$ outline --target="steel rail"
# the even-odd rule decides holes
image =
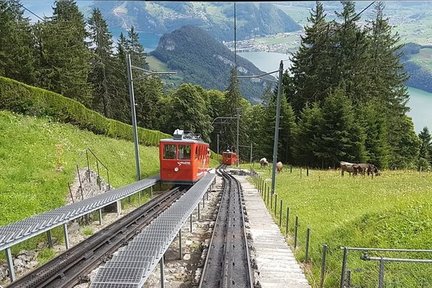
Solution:
[[[119,248],[124,245],[163,211],[167,208],[183,194],[178,187],[152,199],[145,204],[111,224],[89,238],[73,247],[44,265],[14,282],[9,285],[10,288],[21,287],[71,287],[80,282],[82,278]]]
[[[253,282],[246,235],[244,221],[243,207],[241,194],[242,192],[240,183],[233,177],[219,168],[217,173],[222,176],[224,180],[223,191],[221,200],[205,263],[199,285],[200,288],[217,287],[253,287]]]

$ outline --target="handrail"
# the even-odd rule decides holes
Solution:
[[[110,183],[109,170],[107,166],[101,161],[91,149],[87,147],[85,150],[86,154],[87,164],[88,169],[90,169],[89,166],[90,166],[89,161],[88,152],[90,152],[96,160],[98,178],[100,177],[99,168],[99,163],[104,167],[107,173],[108,190],[110,190],[111,186]]]

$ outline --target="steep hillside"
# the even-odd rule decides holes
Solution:
[[[168,65],[169,69],[177,71],[184,81],[198,84],[208,89],[215,89],[224,90],[228,87],[231,68],[234,66],[235,54],[203,30],[197,27],[189,26],[185,26],[161,37],[158,47],[151,54]],[[240,85],[242,94],[252,101],[258,101],[263,92],[265,83],[259,80],[240,80]],[[245,75],[255,75],[264,73],[249,61],[241,57],[237,56],[237,63],[240,74]]]
[[[185,2],[129,1],[94,1],[93,7],[98,7],[106,18],[111,29],[135,26],[138,31],[144,31],[149,34],[157,34],[161,35],[179,28],[186,25],[191,25],[198,26],[209,32],[212,36],[221,41],[231,41],[233,38],[233,3],[213,2],[214,3],[192,2]],[[295,21],[281,10],[272,4],[268,3],[237,3],[237,19],[238,27],[237,36],[239,40],[259,36],[284,32],[296,31],[302,28]]]
[[[133,142],[101,136],[85,130],[79,130],[76,126],[52,122],[52,118],[39,118],[28,116],[24,116],[0,110],[0,163],[0,215],[0,226],[63,205],[68,191],[68,182],[72,183],[75,176],[77,163],[81,168],[86,166],[85,157],[82,153],[85,148],[91,148],[110,170],[110,183],[115,187],[126,185],[135,181],[135,167]],[[157,174],[159,165],[157,147],[140,146],[140,152],[143,177]]]

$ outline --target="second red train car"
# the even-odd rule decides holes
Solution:
[[[208,170],[210,153],[209,144],[204,142],[200,137],[190,133],[186,133],[182,130],[176,130],[172,139],[164,139],[160,140],[159,150],[160,162],[160,180],[165,183],[180,184],[192,184],[199,180]]]
[[[238,159],[237,154],[233,152],[227,151],[222,153],[222,163],[228,165],[235,165],[237,163]]]

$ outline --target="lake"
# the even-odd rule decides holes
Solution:
[[[431,132],[432,124],[432,94],[423,90],[417,89],[412,87],[408,87],[410,98],[408,105],[412,110],[407,114],[413,119],[415,129],[418,134],[426,125]],[[290,67],[291,63],[288,59],[291,55],[273,52],[242,52],[237,54],[250,61],[261,70],[265,72],[270,72],[278,69],[280,61],[284,59],[284,68]]]

